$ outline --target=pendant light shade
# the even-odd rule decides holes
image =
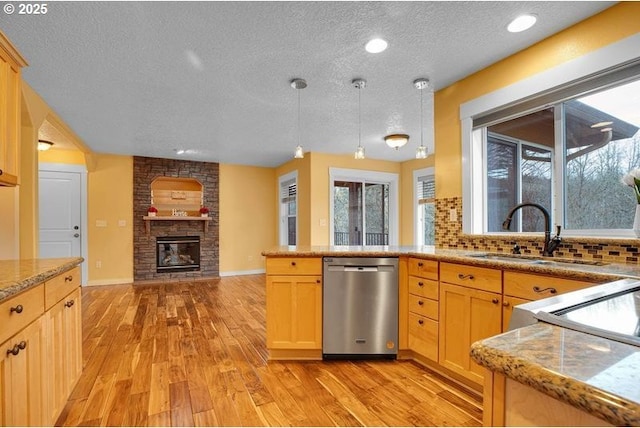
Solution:
[[[405,134],[392,134],[384,137],[385,142],[388,146],[397,150],[398,149],[408,143],[409,139],[409,135]]]
[[[304,79],[297,78],[290,81],[291,87],[297,90],[297,99],[298,97],[297,106],[298,107],[297,114],[297,124],[298,140],[298,144],[294,152],[294,158],[304,158],[304,153],[303,149],[301,145],[300,126],[300,91],[308,86]]]
[[[355,152],[354,157],[356,159],[365,159],[365,150],[361,143],[361,90],[366,87],[366,80],[362,79],[352,79],[352,84],[358,91],[358,146]]]
[[[413,83],[415,88],[420,90],[420,146],[416,150],[416,159],[424,159],[427,157],[428,153],[427,149],[424,145],[424,129],[423,94],[423,90],[429,88],[429,80],[425,78],[418,78]]]

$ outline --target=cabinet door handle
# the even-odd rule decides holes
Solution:
[[[65,302],[64,306],[68,308],[72,307],[74,304],[75,303],[73,299],[72,300]]]
[[[421,300],[419,300],[418,303],[419,306],[423,306],[424,304],[425,303]]]
[[[321,283],[321,280],[320,279],[316,279],[316,283],[319,284]]]
[[[459,273],[458,276],[459,279],[462,280],[473,280],[474,278],[475,277],[471,274],[465,274]]]
[[[424,266],[423,262],[418,262],[418,267],[423,267]]]
[[[418,319],[418,324],[421,325],[425,324],[424,323],[424,322],[421,318],[419,321]]]
[[[26,341],[21,341],[21,342],[13,346],[13,348],[7,349],[6,353],[7,357],[9,355],[14,355],[14,356],[18,355],[20,351],[25,349],[27,345]]]
[[[547,291],[551,294],[556,294],[557,292],[557,290],[556,289],[552,287],[548,287],[543,289],[537,286],[533,286],[533,291],[537,293],[543,293]]]
[[[510,305],[511,304],[507,301],[505,301],[504,303],[503,301],[503,306],[505,307],[509,307]]]
[[[493,304],[497,304],[499,303],[499,299],[495,298],[493,300],[492,298],[492,302]]]
[[[424,285],[424,284],[421,280],[419,283],[418,281],[418,286],[421,287],[425,286]]]
[[[291,266],[296,266],[296,262],[294,261],[292,261],[291,264]]]
[[[18,314],[22,313],[24,308],[23,307],[23,306],[19,304],[15,307],[11,307],[10,309],[10,313],[12,313],[14,312]]]
[[[65,282],[69,282],[73,281],[73,277],[74,276],[71,275],[67,276],[64,278]]]
[[[0,177],[3,173],[3,171],[1,168],[0,171]]]

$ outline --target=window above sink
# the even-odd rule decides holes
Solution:
[[[463,119],[463,157],[468,164],[464,167],[463,216],[464,234],[503,234],[501,225],[510,209],[521,202],[537,203],[548,208],[554,225],[561,225],[565,236],[634,237],[632,227],[637,202],[633,190],[621,183],[621,178],[632,169],[640,167],[640,106],[636,102],[640,97],[640,58],[612,71],[602,71],[595,77],[578,79],[483,112],[475,106],[477,113],[465,118],[465,107],[460,108]],[[514,218],[512,230],[519,232],[544,232],[544,223],[541,215],[534,211],[521,210]]]

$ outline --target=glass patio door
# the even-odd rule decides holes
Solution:
[[[333,184],[334,232],[333,245],[349,245],[353,246],[370,245],[389,245],[389,183],[381,183],[335,180]]]

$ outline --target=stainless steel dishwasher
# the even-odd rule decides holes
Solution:
[[[350,258],[327,257],[323,258],[323,359],[338,358],[385,358],[396,359],[398,346],[398,258],[392,258],[348,257]]]

